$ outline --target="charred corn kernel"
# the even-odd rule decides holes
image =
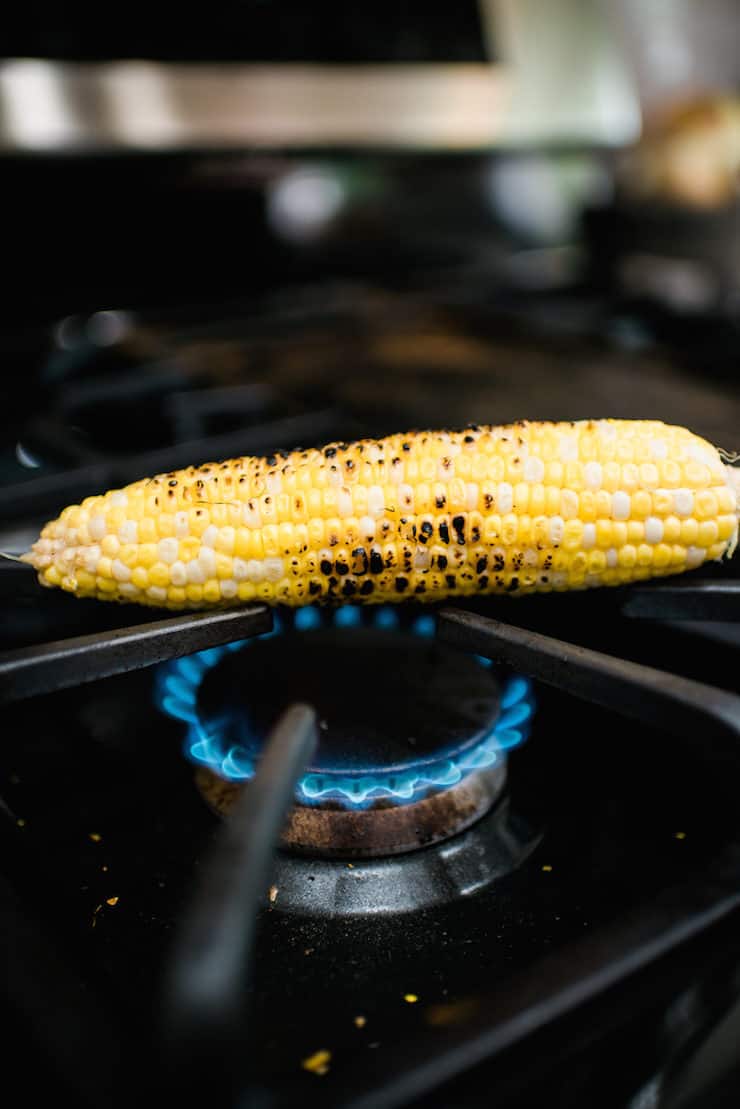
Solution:
[[[314,602],[428,600],[501,591],[516,593],[611,585],[687,570],[733,552],[737,541],[739,472],[723,465],[719,452],[688,430],[651,421],[601,420],[564,424],[527,423],[454,432],[424,432],[302,452],[279,458],[233,460],[156,476],[69,507],[45,528],[26,559],[37,569],[41,583],[78,594],[175,608],[232,605],[254,600],[298,606]]]

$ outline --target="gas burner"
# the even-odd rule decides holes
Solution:
[[[328,858],[313,858],[284,851],[278,853],[273,870],[275,898],[270,909],[307,918],[384,918],[416,912],[474,897],[519,867],[542,841],[542,831],[513,811],[505,795],[494,808],[470,827],[428,850],[399,853],[394,857],[358,858],[350,866]]]
[[[394,608],[367,610],[349,606],[330,613],[307,607],[290,618],[277,616],[272,632],[257,638],[206,651],[163,665],[158,675],[158,701],[164,711],[187,722],[186,754],[197,764],[196,784],[209,805],[223,816],[253,774],[265,738],[276,717],[288,704],[304,701],[314,705],[322,723],[318,752],[296,789],[296,799],[283,832],[282,845],[295,852],[336,858],[398,855],[439,842],[465,830],[490,811],[503,792],[506,780],[506,750],[522,742],[532,710],[529,683],[518,676],[501,683],[489,660],[448,649],[433,638],[434,619],[426,613],[402,625]]]

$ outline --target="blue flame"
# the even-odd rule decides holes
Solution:
[[[521,744],[528,734],[528,725],[534,710],[530,682],[521,676],[513,676],[504,687],[501,699],[501,712],[491,729],[475,746],[462,751],[446,750],[437,759],[392,772],[381,768],[376,772],[310,771],[298,782],[296,799],[306,805],[332,799],[340,800],[349,807],[364,807],[381,798],[407,801],[420,797],[432,788],[453,786],[472,771],[491,767],[504,757],[504,752]],[[187,756],[227,780],[240,781],[250,779],[255,773],[255,760],[246,743],[226,745],[228,718],[201,720],[197,710],[197,694],[204,677],[226,654],[247,648],[253,640],[243,640],[168,662],[157,668],[156,701],[163,712],[188,724],[185,748]],[[394,630],[400,626],[398,613],[390,606],[380,606],[364,618],[377,628]],[[358,606],[345,606],[333,612],[333,625],[338,628],[352,628],[362,623],[363,614]],[[306,607],[295,612],[294,627],[300,633],[321,626],[322,617],[318,608]],[[411,624],[413,634],[426,638],[434,637],[434,616],[422,613]],[[275,613],[272,630],[254,638],[263,639],[282,634],[283,628],[279,613]],[[492,667],[491,659],[475,656],[481,666]]]

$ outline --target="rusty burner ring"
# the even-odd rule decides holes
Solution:
[[[436,790],[416,801],[400,805],[389,800],[380,800],[365,808],[349,809],[334,801],[307,805],[297,803],[289,812],[281,838],[283,848],[297,853],[336,858],[366,858],[401,854],[437,843],[465,830],[490,811],[503,792],[506,782],[506,764],[503,755],[493,767],[474,771],[453,786]],[[212,809],[221,816],[227,816],[247,783],[226,781],[207,768],[199,767],[195,776],[197,788]]]

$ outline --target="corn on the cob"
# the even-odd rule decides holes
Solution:
[[[37,569],[42,585],[58,586],[77,595],[177,609],[235,605],[255,600],[297,606],[314,602],[436,600],[449,596],[503,592],[512,594],[611,585],[681,572],[733,552],[738,536],[737,472],[725,466],[716,448],[687,430],[652,421],[601,420],[572,423],[524,423],[499,427],[474,427],[458,432],[419,432],[261,458],[243,458],[160,475],[66,508],[44,531],[25,558]]]

